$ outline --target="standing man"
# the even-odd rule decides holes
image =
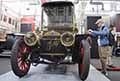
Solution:
[[[112,25],[110,25],[109,30],[109,45],[110,53],[107,59],[107,66],[111,68],[115,68],[115,67],[112,62],[112,58],[113,48],[115,45],[115,39],[113,34],[112,33],[112,32],[114,28],[114,26]]]
[[[109,45],[109,41],[107,37],[108,33],[109,35],[109,31],[108,27],[105,26],[103,20],[102,19],[98,19],[95,24],[96,24],[99,30],[99,31],[92,30],[90,29],[88,30],[88,34],[92,35],[94,37],[98,37],[98,41],[97,39],[98,44],[98,48],[100,60],[102,68],[102,73],[105,75],[107,75],[107,71],[106,66],[107,66],[106,61],[107,63],[107,58],[110,52]]]

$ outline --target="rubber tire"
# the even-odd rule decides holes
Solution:
[[[28,72],[30,68],[31,63],[29,61],[28,68],[26,71],[26,72],[21,71],[19,68],[17,61],[17,56],[19,51],[18,50],[21,43],[22,45],[23,41],[24,40],[18,39],[17,39],[14,45],[13,45],[11,59],[11,67],[13,71],[15,74],[16,75],[21,78],[21,77],[25,76]]]
[[[80,79],[83,81],[87,79],[89,73],[90,63],[90,46],[87,40],[82,40],[81,42],[83,46],[84,50],[84,55],[82,59],[82,62],[80,63],[78,63],[78,70]],[[82,69],[83,69],[81,74],[81,69],[80,65],[83,64],[84,69],[83,67]]]

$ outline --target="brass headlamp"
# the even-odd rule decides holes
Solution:
[[[60,40],[63,45],[68,47],[73,45],[75,41],[75,37],[72,32],[66,32],[62,34],[60,38]]]

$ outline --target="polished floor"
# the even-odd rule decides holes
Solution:
[[[27,75],[21,78],[19,78],[16,76],[15,75],[12,71],[10,71],[4,74],[0,75],[0,81],[35,81],[33,80],[37,81],[41,81],[39,80],[44,81],[81,81],[78,75],[77,67],[76,63],[75,65],[68,65],[67,67],[67,71],[63,74],[55,73],[51,72],[53,73],[49,72],[50,73],[46,72],[45,68],[48,66],[44,64],[40,64],[36,67],[31,66],[30,70]],[[111,81],[103,75],[92,66],[90,66],[90,72],[88,78],[87,77],[86,81]]]
[[[12,79],[13,78],[13,74],[11,74],[12,72],[11,73],[10,58],[5,58],[5,57],[3,58],[3,57],[0,58],[0,77],[3,77],[3,76],[5,77],[6,76],[6,77],[10,75]],[[120,81],[120,71],[108,71],[108,76],[107,77],[108,79],[110,79],[110,81]],[[120,58],[118,57],[113,58],[113,62],[115,62],[115,65],[117,65],[117,67],[119,67],[119,63],[120,63],[120,61],[119,60]],[[92,65],[94,65],[96,67],[96,64],[99,64],[98,62],[100,61],[98,59],[91,59],[91,63],[92,63]],[[40,69],[40,68],[38,68],[36,69],[36,67],[34,68],[34,67],[31,68],[36,69],[36,70],[33,70],[32,72],[34,71],[37,72],[37,69]],[[69,81],[72,79],[68,78]],[[93,77],[94,77],[95,74],[94,73],[91,73],[94,74]],[[60,76],[60,77],[65,77],[65,76]],[[102,76],[106,77],[106,76],[103,75]],[[88,80],[88,81],[92,81],[92,80]],[[74,74],[75,72],[72,72]],[[116,62],[118,62],[117,64]],[[76,73],[75,75],[77,75]],[[26,81],[25,79],[24,81]],[[31,75],[31,72],[30,75]],[[46,77],[46,74],[45,77]],[[32,76],[35,77],[35,76]],[[78,81],[78,80],[75,80]],[[39,71],[40,72],[40,70]],[[63,80],[63,81],[65,81]],[[43,66],[44,67],[44,66]],[[74,69],[75,69],[75,68]],[[100,72],[99,72],[100,73]],[[97,75],[97,74],[96,74]],[[7,75],[7,76],[6,76]],[[43,75],[44,76],[44,75]],[[100,78],[99,78],[100,79]],[[3,79],[4,80],[4,79]],[[1,81],[1,80],[0,80]],[[5,80],[6,81],[6,80]],[[16,80],[15,80],[16,81]],[[97,81],[98,81],[98,80]]]
[[[120,81],[120,57],[112,57],[112,61],[115,67],[119,69],[118,71],[113,71],[115,70],[111,71],[108,71],[108,76],[107,77],[112,81]],[[99,68],[101,68],[101,65],[99,59],[91,59],[91,63],[94,67]]]
[[[11,58],[2,58],[4,57],[0,58],[0,75],[1,75],[11,70],[10,59]]]

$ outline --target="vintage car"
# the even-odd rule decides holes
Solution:
[[[84,34],[80,34],[78,33],[78,29],[76,25],[74,9],[74,5],[72,2],[66,1],[56,1],[52,2],[47,2],[42,4],[41,26],[42,27],[33,32],[29,32],[17,39],[14,45],[12,50],[11,63],[12,69],[16,76],[21,77],[25,76],[28,72],[31,64],[35,66],[39,64],[39,63],[46,64],[77,64],[78,66],[78,71],[80,79],[85,81],[89,73],[90,61],[90,45],[87,39],[88,35]]]
[[[8,34],[4,33],[6,32],[0,31],[0,53],[3,54],[1,53],[5,51],[3,50],[11,50],[13,45],[14,45],[15,41],[15,35],[12,33]],[[6,55],[1,55],[4,56]],[[0,28],[0,30],[1,30],[1,29]]]

